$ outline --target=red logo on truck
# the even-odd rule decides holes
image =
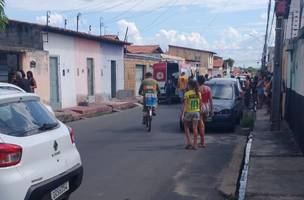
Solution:
[[[165,63],[156,63],[158,64],[154,64],[153,67],[153,76],[154,76],[153,78],[158,81],[161,82],[166,81],[167,71],[167,64]]]

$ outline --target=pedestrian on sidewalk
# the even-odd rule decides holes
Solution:
[[[8,81],[11,85],[12,84],[17,85],[17,82],[16,71],[12,70],[9,74]]]
[[[31,89],[29,81],[27,79],[23,78],[23,75],[19,70],[16,74],[16,85],[25,91],[29,93],[31,93]]]
[[[257,91],[258,101],[258,109],[261,109],[263,107],[264,99],[264,81],[262,77],[263,76],[260,76],[256,87]]]
[[[33,75],[32,71],[28,71],[27,74],[27,78],[30,84],[32,94],[33,92],[34,94],[36,87],[37,89],[37,85]]]
[[[206,80],[204,76],[200,76],[198,77],[198,81],[201,97],[201,111],[200,120],[198,126],[200,135],[200,139],[201,139],[199,147],[205,148],[205,142],[204,138],[205,134],[205,123],[207,119],[208,118],[213,116],[213,104],[212,93],[211,88],[204,84]]]
[[[272,93],[271,95],[272,83],[271,78],[270,76],[266,78],[264,89],[265,98],[265,102],[267,106],[267,114],[270,114],[271,108],[271,103]]]
[[[185,93],[183,110],[182,114],[184,123],[184,128],[186,139],[186,149],[190,149],[197,150],[197,148],[198,124],[200,120],[200,111],[201,97],[198,84],[195,80],[192,79],[188,81],[188,88],[189,90]],[[192,124],[193,131],[194,135],[193,143],[192,145],[191,139],[189,126]]]
[[[252,90],[250,89],[252,89],[252,85],[250,76],[248,75],[247,74],[246,78],[244,90],[245,90],[244,101],[245,107],[248,108],[249,108],[250,104],[250,99]]]

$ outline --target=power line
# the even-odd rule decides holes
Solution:
[[[159,17],[157,17],[148,25],[142,30],[145,31],[150,28],[163,16],[173,8],[176,4],[178,0],[175,0],[170,6],[161,13],[159,13],[161,14],[157,16]]]
[[[218,12],[210,21],[207,26],[207,27],[211,27],[210,26],[219,16],[219,15],[223,13],[223,11],[225,11],[228,5],[229,3],[230,5],[231,0],[228,0],[224,3],[223,10],[220,11],[222,12]]]
[[[171,19],[171,16],[175,15],[176,12],[174,12],[161,21],[159,21],[159,22],[154,24],[154,26],[157,26],[161,25],[170,19]],[[192,0],[189,4],[191,5],[196,3],[198,1],[196,0]]]
[[[143,3],[144,3],[145,0],[140,0],[137,2],[136,0],[134,5],[133,3],[128,9],[121,13],[117,15],[110,19],[109,18],[109,22],[111,20],[115,21],[116,20],[120,17],[130,12],[139,5]],[[107,20],[106,22],[108,22]]]
[[[145,12],[142,14],[141,15],[135,14],[125,17],[119,18],[115,20],[111,21],[108,21],[108,23],[116,22],[122,19],[130,19],[143,17],[149,15],[153,13],[157,10],[167,7],[167,3],[170,3],[168,2],[164,2],[166,3],[162,4],[158,7],[152,10]]]

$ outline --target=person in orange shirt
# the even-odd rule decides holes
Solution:
[[[188,83],[188,78],[185,73],[186,72],[182,72],[178,80],[177,89],[178,87],[179,97],[181,100],[182,102],[184,99],[184,94],[186,91]]]

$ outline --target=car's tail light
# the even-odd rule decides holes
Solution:
[[[21,147],[17,145],[7,144],[0,143],[0,168],[9,167],[16,165],[21,161],[22,153],[22,149]]]
[[[73,129],[70,127],[68,127],[71,141],[73,145],[75,142],[75,137]]]

